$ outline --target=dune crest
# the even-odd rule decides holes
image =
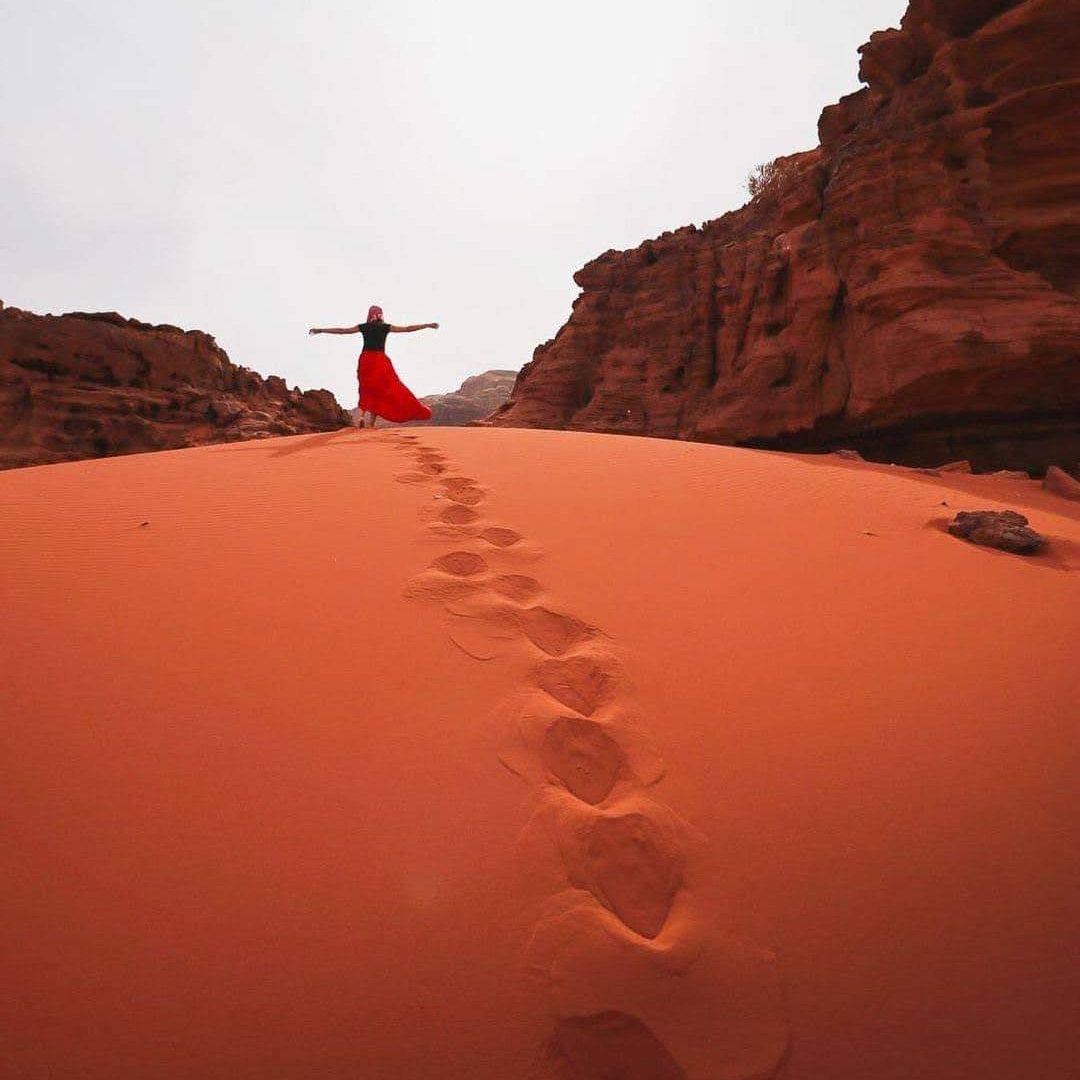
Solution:
[[[0,942],[16,992],[0,1000],[5,1068],[26,1080],[406,1076],[413,1080],[597,1077],[884,1080],[933,1073],[998,1078],[1066,1073],[1074,1060],[1080,873],[1074,855],[1080,504],[1021,477],[923,473],[858,461],[579,433],[450,429],[341,432],[7,471],[0,478],[0,603],[11,628],[0,673],[3,846]],[[1022,511],[1047,546],[1023,558],[950,537],[944,524],[961,510]]]

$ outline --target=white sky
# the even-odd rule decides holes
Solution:
[[[518,368],[569,317],[575,269],[606,249],[631,247],[668,229],[713,218],[745,202],[745,175],[758,163],[815,145],[820,108],[858,87],[856,49],[875,30],[898,24],[907,0],[664,0],[548,0],[545,4],[423,0],[176,0],[0,0],[4,58],[0,74],[0,299],[39,312],[116,309],[126,316],[207,330],[237,362],[303,387],[329,387],[346,407],[355,406],[358,338],[306,336],[307,327],[355,325],[375,301],[393,323],[440,321],[442,329],[390,339],[396,368],[418,394],[450,391],[468,375],[492,368]]]

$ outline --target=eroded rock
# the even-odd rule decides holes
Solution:
[[[1046,539],[1029,527],[1028,520],[1025,516],[1014,511],[960,511],[947,528],[950,533],[973,543],[1023,555],[1035,554],[1045,547]]]
[[[248,369],[234,365],[210,335],[166,325],[154,326],[110,312],[42,316],[10,307],[0,310],[0,469],[275,435],[328,431],[348,425],[348,418],[329,391],[289,389],[278,376],[267,379]]]
[[[856,449],[868,458],[926,467],[964,456],[978,472],[1010,467],[1041,475],[1050,463],[1080,460],[1080,244],[1074,179],[1080,167],[1080,143],[1064,134],[1080,129],[1080,22],[1075,4],[994,0],[913,0],[899,29],[876,34],[861,51],[864,88],[822,112],[818,148],[783,160],[788,179],[731,214],[664,234],[629,251],[608,251],[574,275],[582,290],[569,320],[520,373],[511,399],[490,421],[495,424],[618,432],[787,449]]]

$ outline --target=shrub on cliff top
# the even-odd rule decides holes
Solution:
[[[797,167],[791,159],[780,158],[758,166],[747,177],[747,185],[751,198],[755,199],[763,195],[781,195],[787,187],[800,174]]]

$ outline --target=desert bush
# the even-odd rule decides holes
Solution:
[[[763,195],[781,195],[793,179],[798,176],[799,170],[791,159],[779,158],[758,166],[747,177],[747,185],[751,198],[755,199]]]

